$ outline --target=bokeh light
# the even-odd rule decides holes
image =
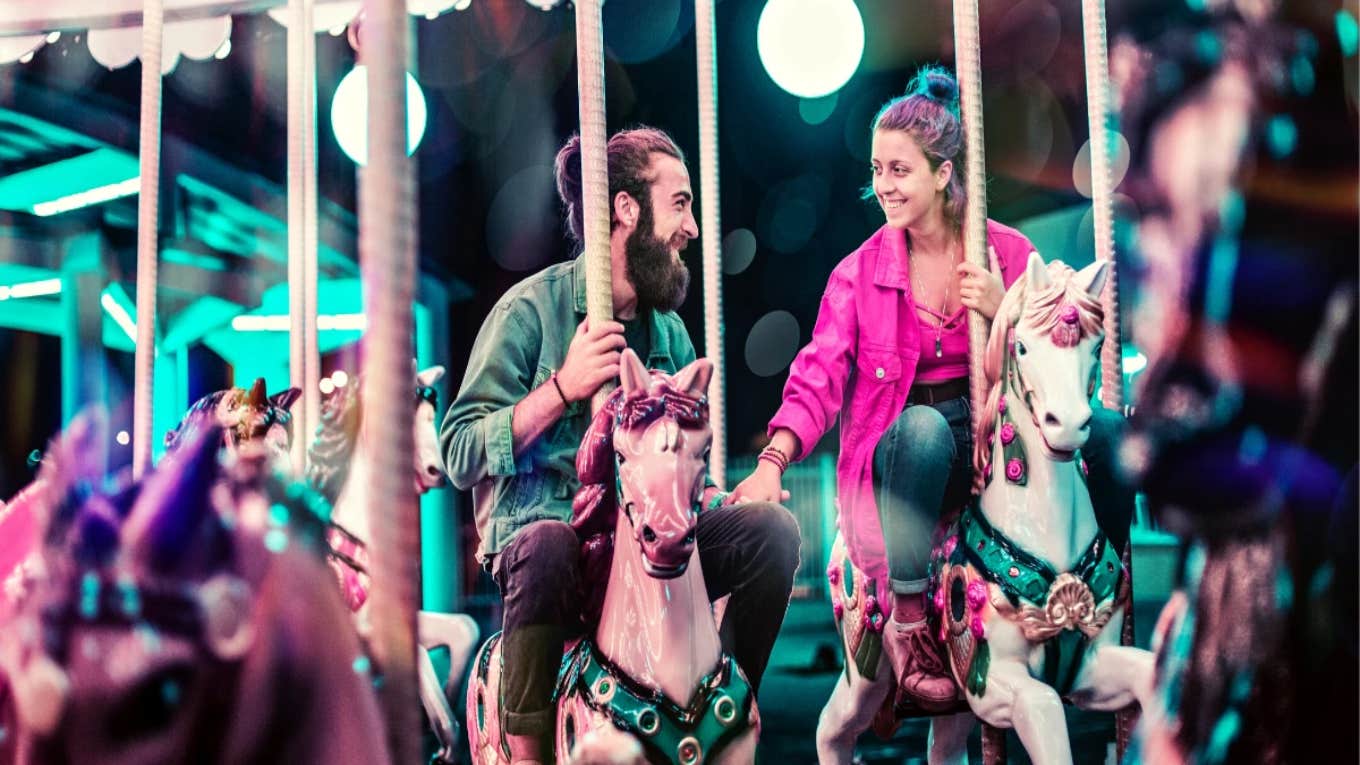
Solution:
[[[521,170],[506,181],[494,198],[487,216],[486,233],[489,253],[501,267],[510,271],[529,271],[545,265],[545,260],[553,250],[553,239],[560,237],[560,215],[558,211],[552,166],[535,164]]]
[[[602,7],[602,18],[604,42],[612,57],[623,63],[638,63],[655,58],[670,48],[676,41],[676,32],[682,17],[680,0],[610,0]]]
[[[368,130],[367,118],[368,92],[367,68],[363,65],[357,65],[341,80],[334,94],[331,111],[331,122],[336,138],[344,152],[357,164],[366,165]],[[427,120],[427,109],[423,93],[415,79],[408,71],[406,75],[407,89],[407,154],[411,154],[419,144],[423,136]]]
[[[839,98],[835,92],[820,98],[804,98],[799,101],[799,113],[804,122],[810,125],[818,125],[824,122],[833,114]]]
[[[792,253],[805,247],[818,228],[826,213],[829,202],[828,184],[825,179],[814,173],[809,173],[779,184],[770,190],[762,201],[757,216],[757,229],[760,239],[777,252]]]
[[[724,237],[722,245],[722,264],[724,273],[730,275],[739,274],[747,269],[755,257],[757,250],[757,239],[753,232],[744,228],[739,228],[730,232]]]
[[[757,48],[764,68],[777,85],[791,94],[805,98],[817,98],[834,92],[843,86],[858,68],[864,49],[864,25],[858,9],[852,0],[769,0],[760,15],[757,30]]]
[[[800,329],[796,318],[789,311],[775,310],[758,319],[748,335],[745,347],[745,356],[748,367],[756,376],[769,377],[781,373],[791,362],[798,351],[800,339]]]
[[[1091,145],[1089,139],[1078,151],[1073,163],[1072,173],[1074,186],[1079,193],[1088,198],[1092,196]],[[1128,169],[1130,158],[1130,148],[1126,138],[1112,130],[1110,136],[1114,151],[1111,164],[1111,188],[1118,188]]]

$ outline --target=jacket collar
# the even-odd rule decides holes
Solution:
[[[908,248],[904,231],[885,224],[864,246],[877,249],[877,260],[874,271],[874,281],[876,285],[909,292],[909,276],[906,266],[908,259]]]

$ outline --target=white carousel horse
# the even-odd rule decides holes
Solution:
[[[760,724],[753,692],[734,660],[723,653],[695,547],[696,510],[703,487],[711,432],[705,395],[713,366],[705,359],[696,360],[673,376],[647,371],[632,350],[623,351],[621,386],[591,422],[576,463],[582,486],[574,504],[578,531],[612,529],[614,544],[602,610],[592,635],[566,648],[558,689],[556,744],[558,761],[577,763],[634,763],[638,754],[615,729],[631,736],[646,754],[646,761],[677,763],[753,763]],[[468,691],[467,720],[473,760],[481,765],[509,763],[500,710],[501,644],[499,633],[481,647]]]
[[[329,538],[332,561],[347,604],[355,613],[355,621],[361,635],[368,635],[367,608],[369,558],[365,543],[371,532],[368,495],[372,467],[362,403],[362,379],[337,389],[325,400],[316,438],[308,449],[307,480],[332,502]],[[450,678],[459,679],[480,634],[475,621],[467,615],[420,611],[417,616],[418,641],[424,650],[417,653],[421,700],[440,743],[439,760],[451,763],[458,736],[455,718],[427,651],[440,647],[449,650]],[[414,441],[413,481],[418,495],[444,484],[444,473],[438,447],[435,420],[437,405],[433,386],[446,372],[440,365],[417,372],[414,381],[412,433]]]
[[[1104,260],[1077,272],[1057,261],[1046,266],[1037,254],[1030,255],[1025,277],[1010,289],[1001,305],[987,345],[985,371],[990,391],[979,422],[974,459],[980,498],[954,521],[932,563],[933,618],[951,670],[972,712],[932,720],[928,756],[931,764],[967,762],[966,739],[976,716],[991,726],[1014,728],[1032,761],[1046,765],[1072,762],[1062,697],[1085,709],[1113,711],[1150,698],[1153,662],[1150,652],[1118,645],[1128,601],[1120,598],[1125,572],[1096,522],[1079,453],[1089,434],[1090,398],[1102,340],[1100,294],[1108,272]],[[817,746],[820,763],[850,763],[856,736],[867,728],[894,685],[889,665],[868,648],[881,638],[865,619],[871,594],[838,539],[833,551],[832,596],[848,658],[845,682],[838,682],[819,720]],[[1002,480],[992,480],[992,465],[1001,465]]]

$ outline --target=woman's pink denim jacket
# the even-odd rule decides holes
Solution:
[[[838,523],[854,566],[877,581],[878,593],[888,593],[884,540],[873,490],[872,465],[875,446],[903,409],[915,374],[920,348],[919,325],[913,302],[905,232],[885,225],[834,268],[823,296],[811,342],[801,350],[791,366],[781,406],[769,424],[769,433],[785,427],[798,436],[802,451],[794,459],[804,459],[841,414],[840,451],[837,463]],[[1032,244],[1021,232],[988,219],[987,236],[999,262],[1004,284],[1008,287],[1024,272]]]

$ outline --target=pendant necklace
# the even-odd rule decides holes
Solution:
[[[946,282],[946,287],[940,312],[937,316],[937,329],[934,347],[936,358],[942,358],[943,354],[942,343],[943,328],[949,299],[949,295],[952,284],[952,279],[947,273]],[[917,290],[924,301],[926,294],[922,286],[916,269],[912,267],[912,275],[916,283]]]

